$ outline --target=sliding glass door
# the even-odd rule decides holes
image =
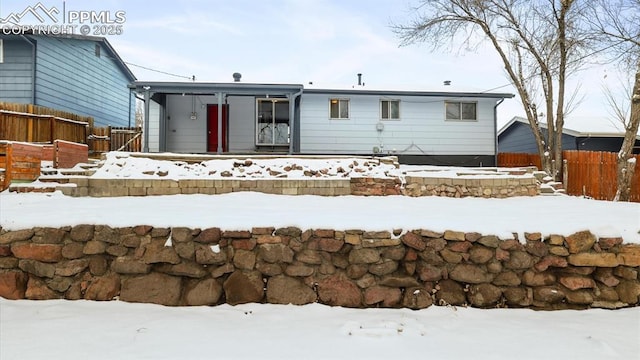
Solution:
[[[256,129],[256,145],[268,145],[266,146],[288,145],[290,141],[290,125],[289,102],[287,99],[277,98],[262,98],[257,100]]]

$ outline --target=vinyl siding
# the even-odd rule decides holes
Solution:
[[[396,154],[415,155],[491,155],[495,153],[494,116],[493,109],[496,99],[455,99],[455,101],[477,102],[477,121],[445,121],[444,98],[439,98],[420,96],[406,96],[389,99],[374,95],[359,95],[303,94],[301,105],[300,144],[302,153],[354,154],[371,154],[374,147],[383,148],[384,153],[391,152]],[[330,98],[347,98],[351,101],[349,119],[329,119],[329,102]],[[400,100],[400,120],[380,120],[380,99],[389,100]],[[377,122],[382,122],[385,128],[381,133],[376,130]]]
[[[207,113],[206,104],[217,104],[217,100],[216,96],[196,96],[196,102],[195,111],[197,114],[197,120],[191,120],[190,117],[192,110],[192,99],[191,95],[167,95],[166,100],[167,122],[167,151],[174,152],[186,152],[203,153],[207,151]]]
[[[228,136],[229,141],[228,148],[230,152],[254,151],[255,147],[255,121],[256,123],[255,97],[251,96],[229,96],[227,100],[229,105],[229,113]]]
[[[538,152],[534,136],[529,125],[516,121],[507,129],[500,134],[498,138],[498,152],[503,153],[527,153],[534,154]],[[563,150],[576,150],[576,138],[570,135],[563,134],[562,139],[562,146]],[[543,135],[546,139],[546,128],[543,132]]]
[[[95,46],[96,42],[88,40],[72,39],[52,37],[36,37],[37,41],[36,78],[36,101],[38,105],[54,108],[93,117],[95,126],[129,126],[134,123],[135,103],[132,94],[127,87],[130,82],[118,66],[115,59],[110,58],[107,50],[101,43],[97,43],[101,48],[100,57],[95,55]]]
[[[0,65],[0,101],[28,104],[32,102],[32,69],[33,64],[32,57],[32,49],[30,44],[23,40],[11,40],[1,37],[4,49],[3,56],[4,60]]]
[[[149,136],[148,134],[149,144],[149,152],[159,152],[160,150],[160,113],[160,105],[156,102],[152,100],[149,100],[149,124],[148,128]]]

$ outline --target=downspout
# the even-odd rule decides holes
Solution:
[[[128,127],[131,128],[131,107],[132,103],[133,91],[134,90],[130,89],[129,100],[128,117]]]
[[[32,50],[32,54],[31,89],[31,104],[36,105],[35,100],[36,102],[36,47],[35,43],[30,40],[29,38],[24,35],[20,35],[26,42],[30,44]]]
[[[223,127],[223,99],[226,95],[222,91],[216,94],[218,98],[217,104],[218,102],[217,115],[218,119],[217,124],[217,146],[216,153],[220,156],[223,152],[223,133],[222,135]]]
[[[498,144],[497,123],[497,107],[506,99],[502,98],[495,104],[494,109],[494,166],[498,167]]]
[[[290,124],[290,141],[288,155],[292,155],[294,151],[295,133],[295,115],[296,117],[295,106],[296,98],[302,95],[303,89],[301,89],[296,93],[289,95],[289,102]]]
[[[144,86],[144,124],[144,132],[143,137],[144,141],[143,152],[148,153],[149,151],[149,121],[150,99],[150,89],[148,86]]]

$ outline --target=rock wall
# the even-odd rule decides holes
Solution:
[[[538,233],[527,233],[524,239],[500,239],[496,236],[452,231],[441,233],[424,229],[407,231],[400,230],[371,232],[358,230],[336,231],[329,229],[302,230],[297,228],[254,228],[250,230],[223,231],[219,229],[157,228],[146,226],[119,228],[97,225],[80,225],[60,228],[39,228],[0,232],[0,296],[10,299],[64,299],[118,300],[169,305],[214,305],[223,303],[236,304],[254,302],[305,304],[315,302],[336,306],[355,307],[403,307],[418,309],[436,305],[474,306],[483,308],[502,307],[525,307],[541,309],[587,308],[591,307],[614,308],[639,305],[640,287],[640,245],[623,244],[621,238],[597,238],[587,231],[566,236],[554,235],[544,238]]]
[[[222,194],[245,191],[250,191],[283,195],[308,195],[331,196],[353,195],[362,196],[381,196],[392,195],[427,196],[502,198],[516,196],[534,196],[540,194],[540,188],[534,177],[512,177],[479,179],[435,178],[413,177],[407,175],[405,184],[398,178],[385,178],[357,177],[341,179],[262,179],[254,180],[232,179],[183,179],[179,180],[167,179],[106,179],[87,177],[76,177],[54,178],[62,186],[48,188],[51,192],[58,190],[69,196],[111,197],[118,196],[141,196],[191,194]],[[14,189],[18,192],[29,192],[37,190],[26,186]],[[51,181],[51,179],[41,179],[41,181]]]
[[[405,194],[411,196],[426,196],[467,197],[502,198],[518,196],[537,196],[540,192],[540,188],[535,177],[520,177],[500,176],[488,177],[484,178],[478,177],[468,177],[446,178],[406,176]]]

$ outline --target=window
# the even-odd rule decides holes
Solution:
[[[349,119],[349,99],[330,99],[330,119]]]
[[[400,100],[380,100],[381,108],[381,120],[399,120],[399,108]]]
[[[0,63],[3,63],[4,61],[4,52],[3,43],[3,39],[0,39]]]
[[[445,102],[446,120],[452,120],[473,121],[477,120],[476,111],[476,102]]]

